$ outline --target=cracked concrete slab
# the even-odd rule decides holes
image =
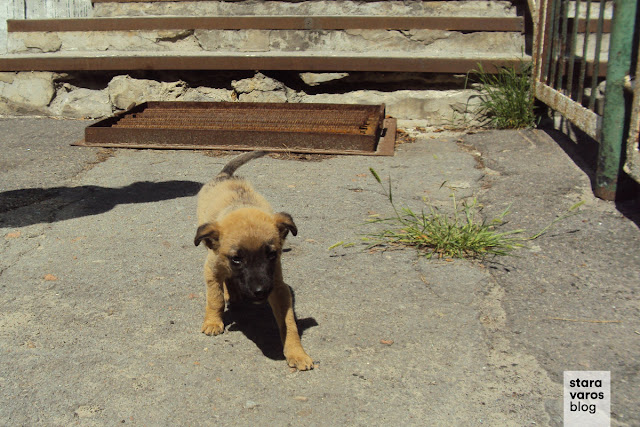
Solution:
[[[363,224],[371,213],[391,214],[391,206],[368,170],[372,166],[384,180],[390,175],[396,201],[420,209],[425,198],[445,208],[450,201],[450,191],[443,182],[457,183],[459,198],[478,195],[489,211],[513,200],[515,222],[556,213],[533,196],[567,194],[556,180],[530,194],[538,202],[519,207],[523,177],[511,171],[511,162],[521,161],[523,170],[536,164],[532,159],[557,157],[554,170],[574,176],[584,198],[584,180],[548,137],[530,147],[528,140],[509,133],[464,134],[420,131],[416,143],[398,145],[395,157],[334,156],[311,162],[270,158],[257,159],[240,169],[278,210],[290,212],[299,228],[299,235],[288,239],[283,261],[285,279],[293,288],[303,345],[318,364],[311,372],[292,372],[284,362],[275,325],[267,306],[237,309],[226,315],[227,331],[218,338],[199,333],[205,299],[201,268],[205,253],[191,243],[195,229],[195,195],[200,185],[212,178],[229,158],[188,151],[113,150],[96,162],[99,150],[67,146],[81,136],[84,123],[48,120],[0,119],[2,159],[9,165],[2,169],[0,201],[13,191],[32,188],[56,189],[50,198],[0,212],[0,304],[0,351],[7,368],[0,373],[0,424],[84,425],[127,424],[287,424],[410,425],[559,425],[557,407],[562,395],[561,370],[574,367],[572,352],[555,337],[560,328],[539,328],[548,321],[535,316],[545,303],[536,275],[567,271],[574,253],[585,249],[564,232],[519,252],[520,258],[501,259],[499,264],[420,258],[413,250],[367,251],[359,238],[372,227]],[[590,366],[610,367],[615,391],[638,386],[631,361],[638,358],[637,348],[625,338],[606,337],[607,352],[585,353]],[[608,204],[591,200],[566,228],[581,226],[585,237],[593,232],[581,220],[604,217],[611,232],[603,257],[624,238],[638,237],[638,229]],[[625,332],[640,329],[633,314],[633,283],[624,282],[628,293],[618,297],[614,282],[623,271],[638,273],[637,259],[618,255],[616,269],[594,279],[598,288],[620,309]],[[585,347],[608,325],[571,325],[574,345]],[[632,393],[627,400],[617,398],[613,404],[616,425],[634,425]],[[554,302],[558,316],[580,314],[568,311],[575,300],[560,292]],[[66,153],[70,169],[52,159],[54,153]],[[563,253],[547,252],[548,245],[562,248]],[[328,249],[339,241],[355,243]],[[521,273],[508,275],[495,266]]]
[[[555,382],[562,382],[563,370],[598,370],[611,371],[615,402],[612,406],[612,425],[639,425],[636,390],[640,384],[637,359],[640,353],[638,297],[640,264],[640,210],[637,201],[621,202],[617,205],[599,200],[592,195],[590,178],[592,171],[582,162],[572,163],[570,155],[576,157],[577,145],[557,132],[553,132],[553,139],[543,132],[484,133],[464,138],[464,143],[477,149],[485,165],[496,173],[486,177],[481,199],[489,212],[498,212],[511,204],[510,224],[515,228],[525,228],[533,234],[545,228],[554,218],[566,216],[572,206],[579,202],[585,203],[576,214],[567,216],[556,224],[541,238],[530,242],[527,256],[513,258],[491,269],[492,275],[504,290],[503,305],[506,313],[510,339],[514,347],[535,357]],[[561,402],[548,402],[554,425],[561,425],[562,409]]]

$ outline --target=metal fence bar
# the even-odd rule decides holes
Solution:
[[[551,48],[549,52],[548,63],[551,68],[550,73],[551,73],[547,81],[549,85],[553,87],[553,82],[556,81],[557,61],[559,50],[559,40],[557,36],[559,32],[560,21],[559,17],[561,12],[561,0],[553,0],[553,4],[551,20],[552,25],[550,34],[549,35],[551,42]]]
[[[583,47],[582,58],[579,75],[577,96],[576,98],[577,102],[581,104],[582,102],[584,91],[583,89],[585,80],[588,48],[590,36],[590,20],[591,8],[592,0],[587,0],[586,13]]]
[[[557,79],[555,85],[556,90],[563,91],[563,81],[567,57],[567,42],[568,24],[569,2],[565,1],[561,1],[561,11],[560,30],[557,38],[559,44],[558,61],[557,66],[558,70]]]
[[[593,110],[595,106],[596,97],[597,99],[596,93],[598,82],[597,76],[599,75],[600,55],[601,50],[602,46],[602,38],[603,28],[605,9],[605,1],[600,1],[600,7],[596,35],[596,41],[594,61],[594,67],[591,80],[591,89],[589,103],[588,108]]]
[[[619,175],[622,169],[622,148],[624,144],[625,117],[626,113],[624,94],[624,81],[630,70],[633,39],[637,7],[637,0],[615,0],[614,5],[615,9],[612,26],[607,73],[607,81],[603,119],[602,140],[599,147],[594,193],[598,197],[607,200],[615,200]]]
[[[550,0],[546,0],[541,2],[538,12],[538,32],[536,35],[536,43],[537,53],[534,58],[535,67],[534,68],[534,83],[541,82],[546,82],[550,67],[551,57],[550,38],[545,36],[551,27],[553,12],[553,5]]]
[[[567,93],[571,96],[573,87],[574,77],[575,55],[578,30],[579,16],[581,0],[575,0],[575,10],[573,22],[573,26],[571,36],[570,46],[569,53],[569,65],[567,73],[568,78],[567,83]]]

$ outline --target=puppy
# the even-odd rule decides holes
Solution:
[[[250,160],[265,155],[262,151],[244,153],[230,161],[215,178],[199,191],[197,208],[198,226],[194,242],[197,247],[203,241],[208,249],[204,270],[207,291],[205,317],[201,331],[208,335],[217,335],[224,332],[223,316],[225,302],[242,300],[257,303],[269,302],[278,325],[283,345],[283,352],[289,366],[302,370],[313,369],[313,361],[302,348],[292,306],[292,297],[288,285],[282,280],[281,257],[283,244],[289,232],[297,236],[297,228],[291,216],[286,213],[275,213],[263,196],[257,193],[248,181],[233,176],[235,170]]]

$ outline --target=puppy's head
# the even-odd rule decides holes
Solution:
[[[274,278],[285,239],[289,232],[297,236],[297,229],[290,215],[285,213],[270,214],[255,208],[243,208],[232,212],[217,222],[203,224],[198,228],[194,242],[197,247],[201,241],[218,255],[216,269],[224,273],[227,286],[232,286],[244,299],[254,302],[265,302],[274,287]]]

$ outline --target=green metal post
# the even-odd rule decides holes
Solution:
[[[622,167],[622,151],[625,139],[624,133],[626,109],[624,97],[624,78],[630,71],[632,47],[637,4],[637,0],[614,0],[614,15],[612,24],[607,72],[604,111],[602,129],[602,139],[599,149],[594,192],[597,197],[606,200],[615,200],[619,175]]]

